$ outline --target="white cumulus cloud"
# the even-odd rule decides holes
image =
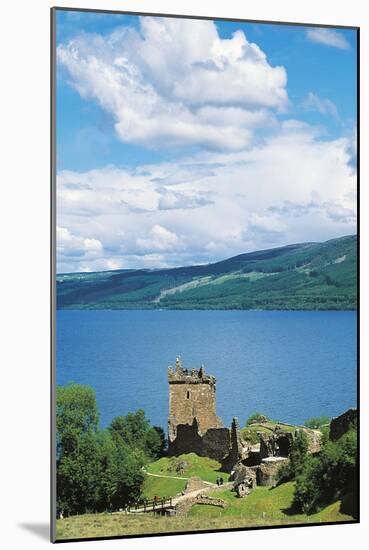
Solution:
[[[165,251],[170,250],[177,249],[181,247],[181,240],[175,233],[170,231],[164,227],[160,225],[156,224],[150,229],[149,234],[146,238],[137,238],[136,242],[139,250],[142,250],[146,252],[159,251]]]
[[[72,259],[74,270],[84,270],[78,268],[81,266],[80,262],[89,262],[99,260],[103,254],[103,247],[101,242],[95,238],[84,237],[73,234],[68,228],[57,226],[57,232],[56,236],[57,244],[57,252],[58,262],[62,272],[64,264],[68,268]]]
[[[58,63],[66,70],[68,80],[82,97],[94,100],[113,117],[116,132],[120,140],[150,147],[198,145],[209,149],[240,150],[250,145],[255,128],[274,125],[274,113],[285,110],[288,103],[286,70],[280,66],[273,67],[268,61],[266,55],[256,44],[249,42],[242,31],[236,31],[231,38],[222,40],[213,21],[141,17],[139,30],[123,27],[105,36],[85,34],[57,47]]]

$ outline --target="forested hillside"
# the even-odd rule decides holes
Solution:
[[[314,310],[319,309],[348,310],[357,308],[357,236],[348,236],[321,243],[304,243],[244,254],[212,264],[153,270],[119,270],[106,272],[61,274],[57,276],[57,305],[59,309],[274,309]]]

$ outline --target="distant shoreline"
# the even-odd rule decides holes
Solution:
[[[357,306],[357,239],[354,235],[319,243],[306,243],[243,254],[212,264],[153,270],[146,269],[62,275],[57,276],[57,309],[152,310],[288,310],[314,311],[319,310],[355,310]]]
[[[253,312],[357,312],[358,308],[336,309],[264,309],[251,309],[213,308],[152,308],[148,307],[120,308],[89,307],[88,307],[67,307],[63,308],[57,308],[57,311],[153,311],[160,312],[169,311],[189,311],[193,312],[200,311],[212,311],[219,312],[223,311],[236,312],[242,312],[246,311]]]

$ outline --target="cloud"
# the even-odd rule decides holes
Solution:
[[[332,29],[316,27],[317,28],[311,28],[306,31],[306,35],[310,41],[328,46],[333,47],[344,50],[350,49],[350,45],[345,36],[341,33]]]
[[[268,210],[270,213],[280,215],[286,217],[299,217],[310,213],[320,208],[320,206],[318,202],[311,201],[303,203],[298,203],[287,200],[282,202],[278,205],[269,206]]]
[[[98,239],[92,238],[84,238],[73,235],[66,227],[57,227],[57,235],[58,251],[60,255],[67,254],[79,257],[93,256],[102,252],[102,244]]]
[[[284,122],[278,133],[246,151],[227,153],[205,152],[171,162],[143,166],[139,169],[125,170],[112,167],[79,173],[65,170],[58,175],[58,222],[62,229],[58,234],[58,272],[111,269],[113,265],[123,268],[171,267],[215,261],[245,252],[305,241],[321,241],[356,232],[356,214],[355,209],[356,175],[352,162],[353,138],[344,138],[328,141],[320,138],[316,128],[292,120]]]
[[[58,262],[63,272],[62,266],[64,265],[69,266],[72,259],[74,266],[78,266],[76,270],[80,272],[80,262],[89,262],[99,260],[103,254],[103,249],[102,244],[98,239],[74,235],[68,228],[57,226],[57,233],[56,237],[57,243],[57,252]]]
[[[357,128],[355,127],[352,132],[351,138],[347,142],[347,146],[346,151],[349,156],[349,163],[352,168],[354,173],[356,172],[357,166]]]
[[[320,113],[320,114],[332,116],[333,118],[338,119],[338,113],[336,105],[330,100],[325,98],[321,98],[316,94],[310,91],[304,100],[303,105],[306,110],[311,111],[316,111]]]
[[[158,204],[158,208],[162,210],[168,210],[175,209],[179,210],[184,209],[191,209],[209,205],[213,203],[210,197],[212,193],[207,193],[205,194],[200,192],[196,194],[192,193],[188,193],[175,191],[166,189],[163,189]]]
[[[288,104],[286,70],[280,66],[273,67],[262,50],[255,44],[248,41],[244,33],[238,30],[228,39],[221,39],[213,21],[197,21],[181,19],[141,17],[139,29],[122,27],[105,36],[84,34],[57,47],[58,64],[65,69],[69,82],[82,97],[94,100],[113,118],[116,134],[122,142],[139,144],[148,147],[164,147],[201,146],[207,149],[237,151],[249,146],[257,129],[275,125],[275,113],[285,110]]]
[[[312,201],[304,203],[296,203],[289,201],[283,201],[281,205],[275,205],[268,208],[268,211],[274,215],[280,215],[286,218],[293,217],[297,218],[301,216],[307,216],[317,212],[320,215],[325,215],[333,221],[349,225],[355,224],[356,218],[355,208],[350,208],[348,207],[333,201],[321,202]]]
[[[150,230],[148,238],[137,238],[136,241],[139,250],[142,250],[146,252],[161,251],[166,251],[181,248],[181,240],[175,233],[170,231],[164,227],[160,225],[156,224]]]

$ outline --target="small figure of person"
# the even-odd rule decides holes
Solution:
[[[220,477],[220,481],[219,479],[220,483],[220,485],[223,485],[224,482],[223,477]]]
[[[218,487],[220,484],[220,480],[217,476],[216,483]]]

